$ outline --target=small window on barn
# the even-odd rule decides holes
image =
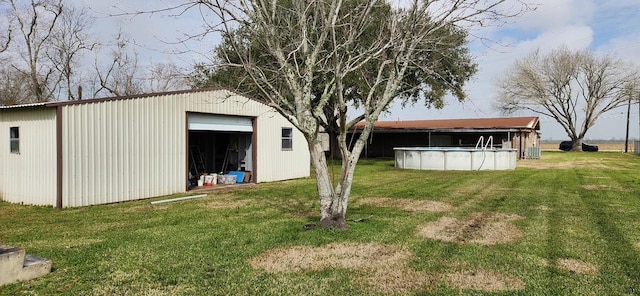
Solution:
[[[282,150],[292,150],[292,146],[293,138],[292,128],[282,128]]]
[[[10,127],[10,152],[15,154],[19,154],[20,152],[20,144],[19,131],[19,127]]]

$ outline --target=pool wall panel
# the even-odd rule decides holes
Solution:
[[[394,148],[395,156],[395,164],[397,168],[428,170],[510,170],[516,168],[517,149],[476,149],[454,148],[436,148],[416,147],[406,148],[402,148]]]

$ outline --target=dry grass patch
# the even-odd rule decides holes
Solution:
[[[543,258],[542,257],[539,261],[540,266],[547,267],[550,265],[548,260]]]
[[[519,215],[496,213],[474,213],[469,215],[466,219],[459,219],[448,217],[443,217],[436,221],[418,226],[418,234],[424,237],[448,242],[463,243],[469,243],[485,245],[491,245],[514,242],[522,238],[522,232],[509,222],[524,219]]]
[[[378,207],[389,207],[401,209],[406,211],[421,212],[439,212],[450,211],[454,208],[449,204],[444,202],[425,200],[419,200],[399,198],[363,198],[358,200],[358,203],[371,206]]]
[[[597,273],[598,269],[595,265],[580,260],[567,258],[568,259],[559,259],[557,262],[558,268],[568,271],[572,273],[583,274],[588,274],[592,275]]]
[[[468,289],[492,292],[506,291],[521,290],[525,288],[524,282],[520,279],[515,277],[509,276],[492,271],[484,270],[472,270],[468,271],[464,271],[452,273],[445,276],[447,283],[451,286],[462,289]]]
[[[635,244],[635,247],[639,249],[640,249],[640,242],[639,242]]]
[[[255,269],[263,269],[270,272],[294,272],[315,271],[333,268],[342,268],[360,270],[397,267],[403,265],[415,256],[410,252],[402,250],[394,246],[371,243],[364,244],[348,243],[335,243],[319,247],[305,246],[296,246],[271,250],[249,260],[249,264]]]
[[[296,246],[271,250],[249,260],[249,264],[255,269],[261,269],[270,272],[302,272],[341,268],[354,270],[357,277],[354,281],[368,289],[386,294],[405,293],[418,290],[423,290],[434,286],[434,277],[411,269],[407,265],[409,261],[415,258],[414,254],[395,246],[372,243],[361,244],[353,243],[334,243],[319,247],[305,246]]]
[[[356,283],[372,291],[386,295],[403,294],[418,291],[428,291],[433,289],[437,284],[437,277],[405,267],[404,268],[390,269],[377,269],[364,274],[356,280]]]

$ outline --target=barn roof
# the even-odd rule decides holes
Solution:
[[[34,107],[44,106],[48,103],[40,102],[42,103],[33,103],[14,105],[10,105],[4,106],[0,105],[0,109],[16,109]]]
[[[193,89],[172,91],[151,93],[146,93],[134,95],[97,98],[95,98],[71,101],[57,101],[32,103],[4,106],[0,106],[0,109],[18,109],[34,107],[53,107],[69,105],[76,105],[85,104],[108,101],[136,99],[159,96],[181,94],[217,91],[227,91],[234,94],[246,96],[230,88],[220,87],[213,87],[211,88]],[[248,96],[248,98],[261,103],[265,103]]]
[[[386,130],[390,131],[413,130],[514,130],[540,130],[539,117],[506,117],[504,118],[480,118],[458,119],[419,120],[395,121],[376,121],[374,124],[374,130],[381,131]],[[364,128],[364,122],[359,122],[354,128],[355,130]]]

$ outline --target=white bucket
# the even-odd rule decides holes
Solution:
[[[212,181],[213,183],[213,176],[211,175],[206,175],[204,179],[204,186],[211,186],[213,185]]]

